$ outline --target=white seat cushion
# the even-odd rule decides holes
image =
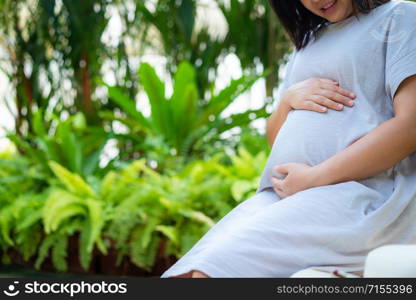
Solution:
[[[364,277],[386,277],[390,278],[395,277],[399,277],[416,278],[416,245],[391,244],[383,246],[370,251],[366,259],[364,273]]]

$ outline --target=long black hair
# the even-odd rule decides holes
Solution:
[[[271,5],[287,34],[294,44],[297,50],[304,48],[309,42],[311,38],[316,37],[318,31],[325,26],[328,21],[320,16],[314,14],[303,6],[300,0],[269,0]],[[368,13],[374,8],[385,3],[390,2],[390,0],[352,0],[353,6],[353,15],[357,16],[358,13]]]

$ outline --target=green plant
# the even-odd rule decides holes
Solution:
[[[49,159],[55,161],[66,167],[70,170],[85,177],[91,176],[99,172],[100,156],[106,143],[111,137],[111,133],[107,133],[102,129],[98,127],[87,126],[83,113],[78,113],[63,121],[52,115],[51,122],[46,122],[43,111],[40,110],[34,113],[33,124],[34,134],[29,134],[24,138],[10,132],[7,137],[14,142],[23,152],[28,157],[42,167],[42,172],[47,173],[51,173],[48,163]]]
[[[228,156],[223,153],[219,153],[209,160],[194,160],[179,170],[170,170],[163,175],[148,166],[145,159],[136,160],[119,170],[111,170],[96,184],[92,184],[53,161],[48,162],[53,174],[47,178],[31,179],[36,172],[36,164],[24,160],[28,165],[20,167],[19,156],[0,158],[0,163],[4,166],[11,165],[0,172],[0,183],[8,183],[7,188],[14,188],[15,193],[9,193],[0,198],[0,246],[4,263],[11,262],[6,250],[15,249],[26,260],[36,256],[34,267],[39,269],[49,255],[57,271],[68,271],[68,242],[71,237],[79,234],[79,260],[83,268],[87,270],[94,255],[99,254],[105,256],[110,248],[116,250],[118,265],[126,256],[134,264],[150,273],[158,258],[170,256],[178,258],[185,254],[201,237],[207,230],[241,201],[254,193],[261,169],[260,165],[265,164],[265,153],[253,155],[242,148],[235,155]],[[12,180],[14,176],[19,176],[19,180],[26,180],[27,185],[17,190],[17,182]]]
[[[256,190],[261,172],[261,166],[265,164],[266,158],[263,151],[254,157],[241,147],[237,153],[228,158],[223,154],[217,154],[212,159],[205,161],[200,160],[191,162],[179,172],[175,172],[162,176],[144,164],[144,160],[139,160],[126,169],[121,176],[108,175],[103,181],[103,186],[111,186],[118,190],[124,190],[121,186],[129,186],[131,190],[123,201],[110,195],[111,203],[117,201],[114,211],[114,218],[108,228],[108,233],[115,242],[118,250],[119,262],[124,255],[130,255],[133,262],[146,269],[150,269],[153,264],[161,242],[165,241],[165,255],[172,255],[178,258],[185,254],[215,222],[221,218],[246,197],[251,197]],[[131,183],[139,183],[140,187],[136,189]],[[138,172],[143,172],[139,178],[135,179]],[[229,158],[231,164],[225,165]]]
[[[203,97],[210,89],[217,72],[217,67],[223,54],[227,52],[226,45],[224,45],[222,39],[209,33],[207,26],[196,26],[196,10],[203,5],[194,0],[173,1],[169,0],[157,0],[154,4],[154,9],[149,9],[148,2],[144,1],[136,2],[136,8],[135,12],[138,20],[137,26],[146,28],[146,34],[143,39],[143,43],[150,48],[167,58],[167,70],[173,75],[176,71],[179,64],[183,61],[188,61],[193,65],[196,70],[195,79],[198,91]],[[157,35],[149,33],[150,29],[156,31]]]
[[[38,268],[42,262],[49,247],[56,247],[54,242],[57,238],[67,241],[68,236],[74,233],[74,229],[80,231],[80,261],[83,268],[87,269],[91,260],[92,251],[95,243],[101,252],[106,254],[107,250],[101,238],[102,228],[106,220],[104,205],[101,200],[90,186],[78,175],[70,172],[55,162],[49,161],[50,166],[62,187],[52,187],[42,210],[42,217],[45,233],[49,236],[42,242],[41,251],[35,266]],[[55,260],[60,262],[58,265],[61,269],[66,269],[65,265],[61,263],[64,261],[66,242],[63,247],[56,250],[60,256],[56,255]]]
[[[44,201],[45,195],[44,191],[47,186],[47,178],[42,175],[39,171],[39,167],[35,165],[27,158],[16,154],[12,151],[8,151],[0,154],[0,254],[2,254],[2,262],[6,263],[10,261],[9,257],[5,253],[11,247],[19,249],[24,259],[28,259],[36,253],[36,249],[40,241],[42,234],[40,210]]]
[[[291,43],[285,34],[267,0],[247,0],[243,1],[235,0],[216,0],[228,24],[228,31],[224,41],[225,47],[233,50],[241,63],[242,69],[253,71],[260,66],[270,71],[266,77],[266,94],[270,99],[273,95],[273,90],[278,86],[279,80],[277,71],[285,62],[285,54],[289,52],[291,47]]]
[[[237,97],[250,88],[260,76],[250,75],[245,75],[238,79],[234,80],[225,88],[209,99],[206,103],[200,101],[195,80],[195,70],[189,63],[183,62],[179,66],[174,78],[173,94],[166,98],[164,84],[157,75],[154,69],[147,63],[142,64],[139,71],[140,81],[148,97],[151,108],[151,115],[146,117],[136,109],[135,101],[126,96],[120,88],[106,85],[110,99],[116,103],[125,114],[124,118],[117,117],[108,112],[101,115],[119,120],[130,129],[130,133],[123,138],[129,137],[134,140],[138,135],[146,139],[139,144],[141,148],[135,150],[140,150],[146,155],[157,149],[159,156],[156,160],[163,161],[160,157],[169,158],[173,153],[186,162],[193,157],[203,157],[206,146],[218,143],[225,144],[226,140],[221,138],[221,134],[236,127],[245,127],[255,119],[265,117],[267,114],[264,108],[256,110],[249,110],[243,113],[233,114],[226,118],[222,118],[222,113]]]

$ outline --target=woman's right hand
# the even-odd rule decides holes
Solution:
[[[353,106],[354,104],[353,100],[357,97],[355,94],[339,87],[339,83],[330,79],[322,78],[316,78],[314,77],[297,83],[289,87],[285,92],[282,99],[291,109],[302,109],[320,112],[326,112],[328,107],[338,111],[343,109],[344,105]]]

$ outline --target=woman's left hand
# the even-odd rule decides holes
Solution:
[[[271,180],[274,186],[274,190],[279,196],[283,198],[287,197],[296,193],[316,186],[316,173],[314,168],[308,165],[301,163],[287,163],[285,164],[274,166],[274,170],[278,173],[287,174],[285,178],[281,179],[272,176]]]

